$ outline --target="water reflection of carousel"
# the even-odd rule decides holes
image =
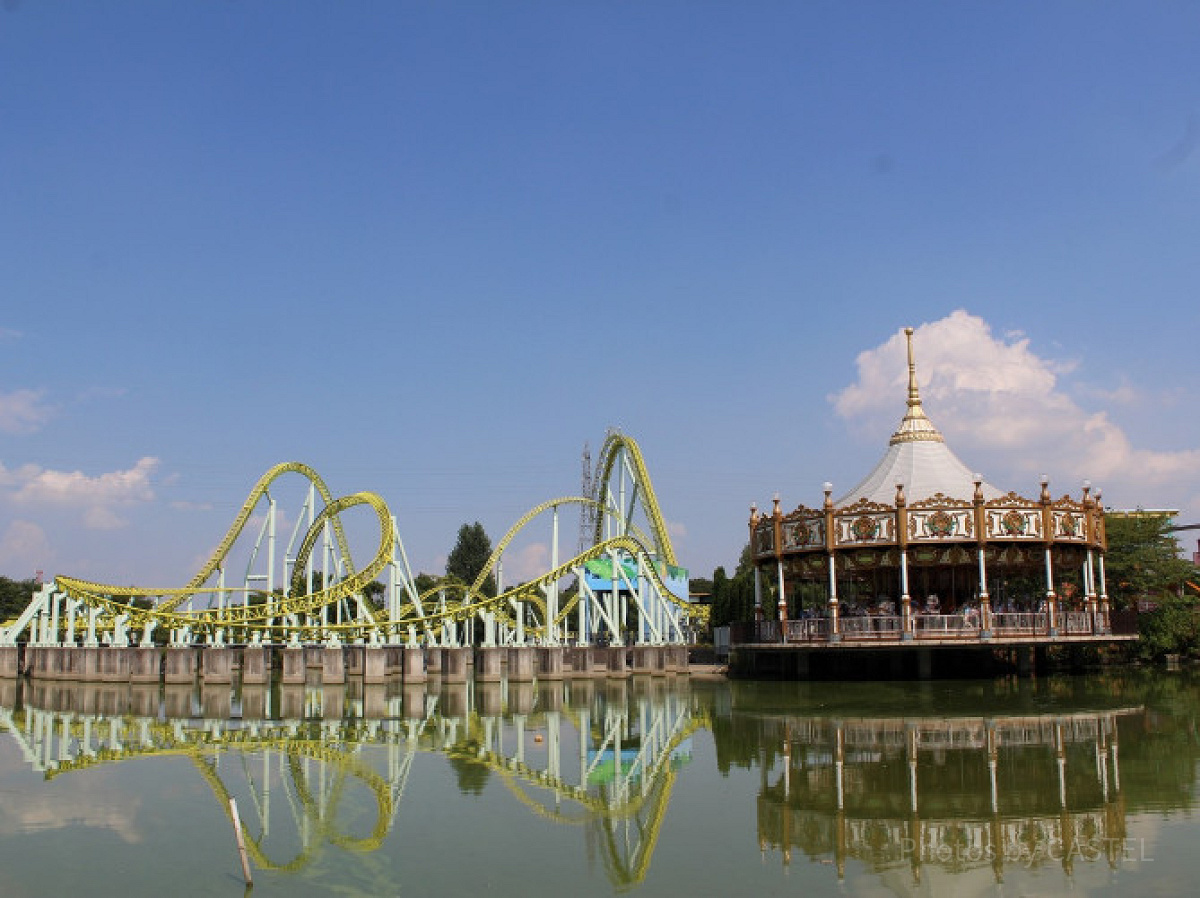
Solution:
[[[1076,863],[1101,860],[1115,867],[1126,848],[1125,810],[1120,785],[1117,720],[1141,709],[1034,716],[939,718],[790,718],[773,724],[783,751],[774,767],[763,769],[758,805],[760,847],[779,850],[788,865],[795,849],[815,861],[833,860],[841,878],[851,858],[879,874],[908,869],[913,884],[921,882],[924,869],[933,868],[953,873],[990,868],[996,882],[1002,882],[1006,868],[1027,868],[1058,864],[1070,875]]]
[[[290,874],[310,866],[329,846],[362,854],[380,849],[393,831],[415,758],[423,752],[443,755],[455,771],[461,792],[478,792],[493,778],[538,817],[586,829],[588,845],[599,845],[606,873],[615,885],[625,887],[645,878],[679,767],[690,760],[691,735],[703,722],[680,691],[668,689],[662,681],[610,681],[600,686],[591,680],[550,684],[540,690],[532,683],[443,684],[440,690],[352,684],[348,689],[298,686],[208,688],[0,681],[0,734],[10,734],[27,764],[50,780],[121,762],[164,756],[188,758],[229,817],[232,797],[246,822],[246,847],[256,869]]]

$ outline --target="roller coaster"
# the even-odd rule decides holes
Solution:
[[[555,498],[533,507],[508,530],[473,583],[440,580],[433,588],[418,591],[394,515],[380,495],[363,491],[336,498],[315,470],[297,461],[275,465],[259,479],[211,556],[185,586],[165,588],[125,587],[60,575],[42,586],[23,613],[0,629],[0,644],[123,646],[165,641],[168,645],[363,643],[375,645],[488,646],[624,644],[675,645],[685,642],[699,610],[687,601],[687,571],[679,567],[640,449],[631,436],[609,432],[599,456],[591,495]],[[504,585],[503,556],[514,540],[549,522],[549,569],[513,587]],[[371,512],[378,526],[378,540],[369,561],[359,568],[354,562],[343,514],[358,507]],[[285,519],[271,491],[285,476],[307,480],[307,492],[281,554],[277,529]],[[565,559],[560,547],[560,513],[575,512],[594,522],[586,545]],[[247,555],[244,575],[231,586],[227,571],[239,556]]]

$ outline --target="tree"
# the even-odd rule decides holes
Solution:
[[[481,523],[477,521],[472,524],[465,524],[460,527],[456,544],[448,556],[446,567],[446,577],[455,578],[469,585],[474,583],[486,564],[492,552],[491,542]],[[490,572],[481,587],[485,595],[496,596],[496,584],[493,576]]]
[[[378,580],[374,580],[364,586],[363,591],[363,595],[366,600],[373,608],[380,609],[384,607],[387,588],[385,584]]]
[[[724,567],[720,566],[714,571],[712,581],[712,591],[710,621],[712,627],[724,626],[732,622],[730,599],[730,582]]]
[[[1172,595],[1179,595],[1186,581],[1197,577],[1196,566],[1180,557],[1178,541],[1171,530],[1171,519],[1162,515],[1141,514],[1137,515],[1105,515],[1105,526],[1108,544],[1105,556],[1106,587],[1115,608],[1132,607],[1140,598],[1161,601]]]
[[[0,624],[20,615],[28,605],[40,584],[34,579],[19,581],[0,576]]]

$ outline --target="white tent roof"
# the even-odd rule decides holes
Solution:
[[[846,507],[862,499],[886,505],[895,503],[897,483],[903,483],[906,499],[910,504],[940,493],[951,498],[971,501],[975,493],[975,476],[946,445],[944,438],[924,413],[918,391],[912,344],[912,329],[907,327],[909,370],[908,409],[900,425],[891,438],[887,452],[875,467],[857,486],[835,501],[835,507]],[[993,499],[1005,495],[1002,491],[983,481],[981,487],[984,499]]]

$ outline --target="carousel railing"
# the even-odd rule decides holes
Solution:
[[[993,633],[1000,635],[1043,635],[1048,632],[1048,621],[1047,614],[1043,612],[996,612],[991,615]]]
[[[823,618],[806,618],[806,619],[787,620],[786,635],[788,642],[800,642],[827,641],[830,631],[830,620]]]
[[[903,633],[903,620],[900,616],[880,615],[843,617],[839,622],[839,629],[843,637],[847,639],[898,639]]]
[[[969,618],[961,614],[921,614],[913,617],[914,638],[968,638],[978,636],[980,630],[978,617]]]
[[[1069,611],[1064,616],[1064,625],[1063,629],[1066,634],[1088,634],[1092,633],[1092,615],[1086,611]]]

